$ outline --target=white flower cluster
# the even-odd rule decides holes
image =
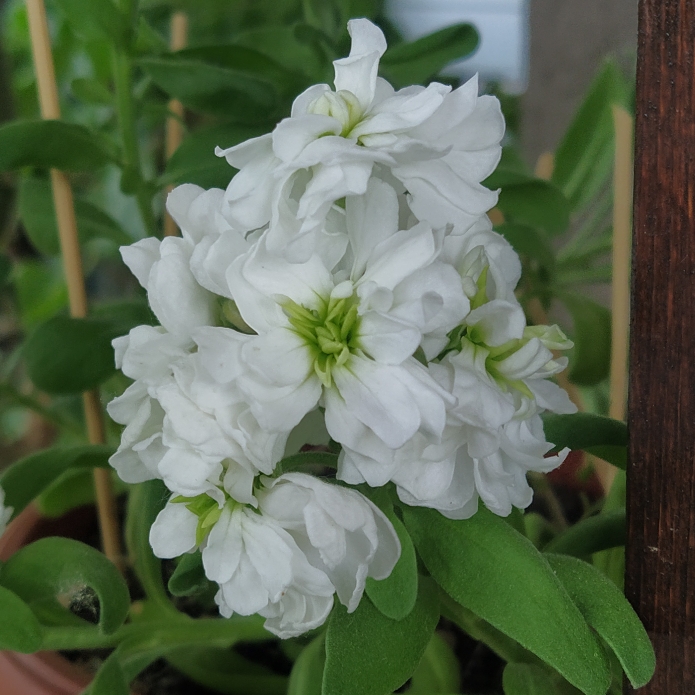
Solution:
[[[0,537],[3,535],[12,516],[14,511],[13,507],[6,507],[4,503],[5,503],[5,493],[2,487],[0,487]]]
[[[572,346],[557,327],[529,327],[513,292],[520,277],[520,261],[510,245],[492,229],[486,214],[497,196],[480,184],[497,166],[505,126],[497,99],[479,95],[475,78],[454,91],[440,83],[395,90],[376,74],[386,45],[382,32],[366,19],[349,22],[353,50],[335,64],[335,87],[314,85],[295,100],[291,114],[271,133],[218,153],[239,170],[225,191],[183,184],[171,193],[166,205],[182,230],[182,238],[146,239],[121,250],[125,261],[145,289],[161,327],[140,326],[114,342],[118,366],[135,382],[108,406],[112,418],[125,426],[120,447],[110,462],[127,483],[162,478],[173,496],[152,527],[151,542],[158,557],[174,557],[201,547],[206,575],[220,586],[216,599],[222,615],[261,613],[270,631],[287,638],[322,624],[332,607],[334,593],[350,611],[356,609],[368,577],[388,577],[401,551],[392,524],[376,506],[349,485],[383,486],[392,480],[404,504],[431,507],[459,520],[475,514],[479,498],[498,515],[531,503],[526,471],[554,469],[567,453],[549,457],[539,413],[574,410],[565,393],[548,379],[566,366],[552,352]],[[320,408],[329,435],[341,446],[336,483],[299,473],[275,471],[291,432],[307,414]]]

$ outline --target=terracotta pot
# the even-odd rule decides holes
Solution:
[[[79,695],[90,682],[91,677],[86,673],[55,652],[41,652],[28,655],[5,651],[0,653],[0,695]],[[63,530],[68,531],[65,535],[75,535],[68,532],[75,528],[77,516],[69,515],[53,523],[42,518],[33,504],[23,511],[10,525],[0,540],[0,560],[5,561],[17,550],[38,538],[55,535],[64,535]],[[85,515],[83,509],[81,516],[83,526]]]

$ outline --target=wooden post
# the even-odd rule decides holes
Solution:
[[[66,175],[58,170],[51,170],[52,188],[71,315],[75,317],[85,317],[87,313],[87,301],[71,184]],[[60,109],[45,8],[43,0],[26,0],[33,54],[37,78],[41,111],[43,119],[60,119]],[[122,564],[120,533],[109,470],[95,468],[94,479],[103,550],[109,559],[120,568]],[[105,442],[103,415],[98,393],[91,391],[83,394],[85,417],[90,444],[101,444]]]
[[[630,434],[627,503],[626,593],[645,625],[656,649],[657,665],[654,679],[639,693],[646,695],[693,695],[695,691],[695,71],[695,3],[690,0],[640,0],[636,114],[636,148],[632,309],[628,418]]]

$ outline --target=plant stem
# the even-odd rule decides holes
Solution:
[[[152,209],[152,199],[149,185],[142,176],[133,97],[132,61],[129,55],[117,47],[114,51],[114,80],[116,95],[116,103],[123,150],[123,175],[126,179],[127,187],[134,191],[139,209],[148,235],[152,236],[156,235],[156,223]]]

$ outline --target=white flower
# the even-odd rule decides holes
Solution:
[[[4,503],[5,503],[5,493],[2,487],[0,487],[0,537],[3,535],[10,520],[13,514],[14,510],[12,507],[6,507]]]
[[[203,563],[206,576],[220,587],[215,599],[223,616],[260,614],[267,618],[265,628],[282,638],[294,637],[323,624],[332,608],[335,589],[326,574],[311,565],[291,536],[273,519],[243,506],[227,502],[220,507],[215,500],[169,502],[158,516],[151,530],[150,541],[156,556],[164,558],[175,557],[195,549],[203,540],[201,536],[209,531],[203,549]]]
[[[266,490],[259,492],[259,507],[264,514],[277,520],[293,537],[312,565],[323,571],[335,586],[340,601],[352,612],[357,608],[368,576],[380,580],[389,576],[400,555],[400,542],[390,521],[372,502],[358,492],[299,473],[288,473],[267,483]]]
[[[350,252],[332,271],[316,253],[303,263],[292,263],[268,250],[265,233],[248,254],[237,259],[226,274],[230,289],[244,320],[258,335],[248,336],[216,328],[219,339],[212,352],[199,343],[199,353],[216,379],[225,380],[227,373],[236,374],[260,425],[272,431],[289,431],[322,400],[326,410],[326,425],[333,439],[349,445],[363,423],[391,448],[402,446],[419,428],[439,435],[445,423],[445,401],[452,400],[413,356],[428,329],[441,330],[440,313],[453,328],[468,311],[469,304],[462,292],[460,278],[453,268],[437,262],[442,236],[423,223],[399,232],[397,196],[387,184],[374,180],[366,196],[347,200],[347,230]]]
[[[385,80],[377,77],[379,61],[387,47],[382,31],[364,18],[348,22],[352,45],[349,57],[335,61],[335,92],[327,85],[313,85],[294,101],[291,117],[283,120],[272,133],[217,152],[240,170],[226,189],[227,216],[238,228],[252,230],[270,223],[274,231],[269,238],[269,248],[275,252],[287,250],[296,262],[308,259],[308,252],[287,244],[317,230],[337,199],[365,193],[370,176],[383,168],[409,197],[411,207],[417,218],[439,228],[451,223],[467,228],[496,203],[497,195],[479,184],[493,171],[500,159],[504,122],[497,99],[488,96],[478,97],[477,78],[452,92],[448,86],[432,82],[428,87],[411,86],[396,92]],[[296,216],[302,224],[296,239],[288,239],[276,223],[281,201],[292,198],[296,203]]]

